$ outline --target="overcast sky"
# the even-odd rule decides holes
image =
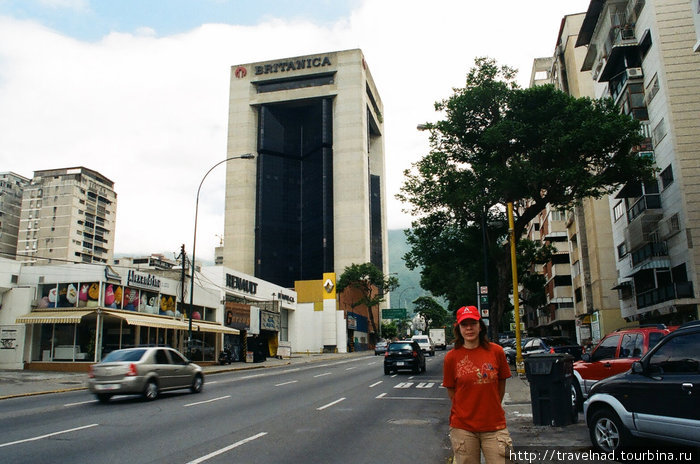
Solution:
[[[171,258],[183,242],[191,253],[196,190],[207,169],[226,157],[228,85],[231,65],[354,48],[362,49],[384,105],[388,228],[408,228],[411,220],[394,197],[402,184],[402,171],[428,152],[427,134],[417,131],[415,125],[437,119],[433,103],[451,95],[453,87],[461,87],[476,56],[488,56],[520,70],[518,82],[526,87],[534,58],[552,55],[563,16],[586,11],[588,0],[137,0],[0,0],[0,171],[12,171],[30,178],[35,170],[80,166],[95,170],[114,181],[118,199],[115,253],[137,255],[162,252]],[[200,196],[198,228],[197,258],[210,260],[223,232],[225,170],[222,166],[207,177]]]

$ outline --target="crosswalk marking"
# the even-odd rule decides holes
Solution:
[[[400,383],[394,386],[394,388],[401,389],[405,389],[410,388],[413,384],[413,382],[400,382]]]
[[[428,388],[432,388],[435,384],[434,382],[430,382],[426,383],[422,382],[415,387],[421,389]]]

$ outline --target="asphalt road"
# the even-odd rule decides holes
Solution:
[[[0,447],[2,462],[23,463],[253,463],[395,463],[412,462],[445,464],[451,454],[447,435],[449,408],[446,391],[440,386],[444,351],[428,359],[427,372],[420,375],[406,373],[384,376],[381,357],[364,357],[272,369],[221,373],[208,376],[202,394],[193,395],[188,392],[164,393],[157,401],[148,403],[134,397],[116,397],[108,404],[99,403],[86,391],[71,392],[11,399],[0,402],[0,419],[4,424]]]

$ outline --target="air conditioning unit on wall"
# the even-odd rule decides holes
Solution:
[[[642,78],[643,76],[643,72],[641,67],[636,67],[638,68],[628,68],[627,70],[627,74],[628,78]]]

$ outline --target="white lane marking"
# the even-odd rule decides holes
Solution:
[[[83,426],[65,430],[51,433],[31,438],[0,444],[0,448],[13,445],[42,439],[58,435],[80,430],[97,426],[100,424],[91,424],[89,425]]]
[[[352,366],[354,367],[350,367],[345,369],[346,371],[355,369],[358,367],[356,366]]]
[[[449,398],[443,398],[421,397],[387,397],[381,396],[381,399],[394,400],[415,400],[436,401],[449,401]],[[376,398],[380,399],[380,396]]]
[[[88,400],[86,401],[64,404],[64,407],[68,407],[85,404],[90,403],[94,403],[98,401],[96,400]]]
[[[370,366],[375,364],[378,362],[376,361],[374,362],[373,362],[366,364]]]
[[[188,464],[197,464],[205,461],[213,457],[217,456],[237,447],[259,438],[267,434],[267,432],[262,432],[255,435],[213,452],[209,454],[189,462]]]
[[[383,381],[379,381],[369,386],[369,388],[372,388],[382,383],[383,383]]]
[[[398,374],[394,374],[390,377],[393,378],[397,377]]]
[[[218,383],[218,381],[207,381],[206,383],[209,385]]]
[[[226,396],[214,398],[212,399],[193,403],[185,404],[184,407],[186,407],[203,404],[212,402],[224,399],[230,398],[232,396],[230,395],[226,395]]]
[[[422,389],[432,388],[435,384],[434,382],[430,382],[424,383],[425,382],[420,382],[415,388]]]
[[[283,386],[286,385],[296,383],[299,381],[297,380],[293,380],[291,381],[285,382],[278,384],[275,385],[275,387]]]
[[[410,388],[413,384],[413,382],[400,382],[400,383],[394,386],[394,388],[401,389],[405,389]]]
[[[316,409],[320,411],[339,403],[345,400],[346,398],[344,397],[325,405],[318,408]]]
[[[375,398],[377,399],[384,398],[386,395],[386,393],[383,393],[379,395]]]
[[[314,378],[322,377],[323,376],[332,375],[332,373],[331,372],[327,372],[325,373],[319,374],[314,376]]]

